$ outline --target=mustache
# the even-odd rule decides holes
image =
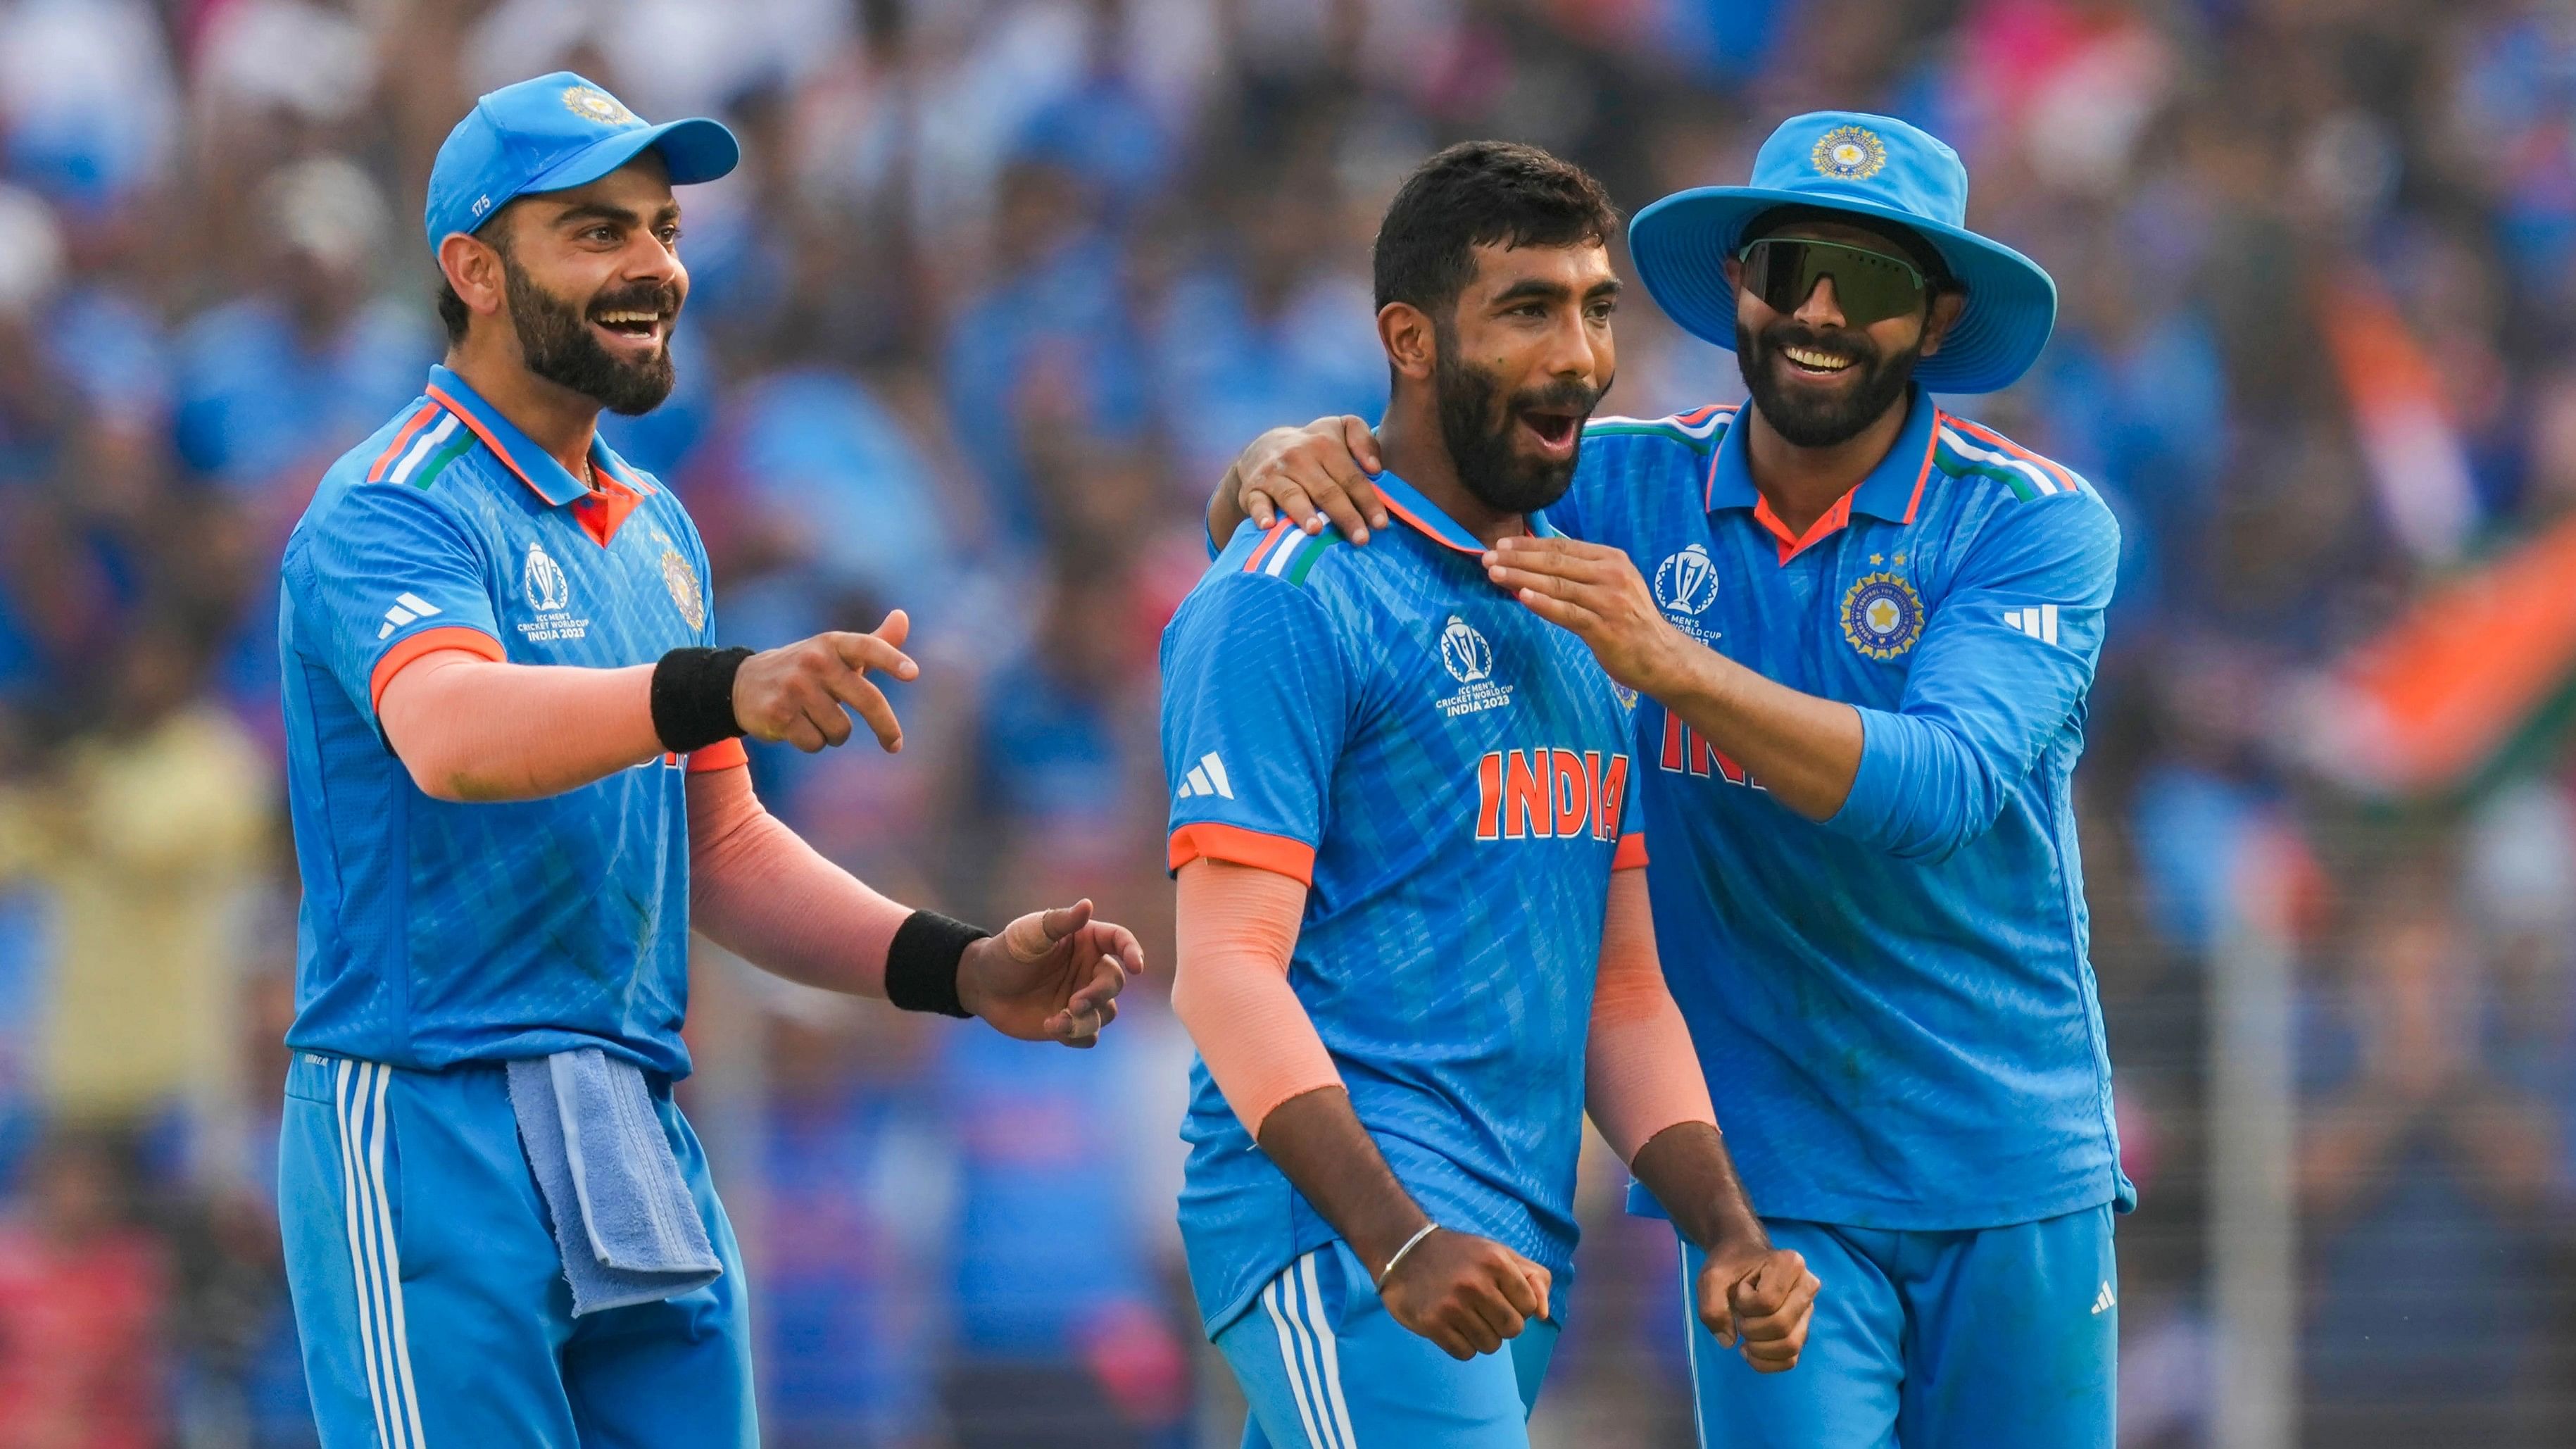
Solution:
[[[1824,353],[1858,364],[1875,363],[1879,358],[1878,350],[1864,338],[1843,330],[1819,330],[1794,321],[1783,320],[1772,324],[1758,333],[1758,340],[1764,352],[1774,352],[1792,346]]]
[[[604,312],[621,310],[654,311],[667,316],[675,316],[681,305],[681,295],[677,286],[661,281],[642,281],[613,289],[604,289],[591,298],[585,309],[585,316],[594,317]]]
[[[1608,381],[1596,387],[1571,379],[1561,379],[1552,383],[1515,392],[1504,402],[1509,413],[1529,411],[1570,413],[1579,421],[1591,413],[1608,390]]]

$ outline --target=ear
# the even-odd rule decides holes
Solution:
[[[1437,357],[1436,330],[1429,315],[1411,304],[1391,301],[1377,315],[1377,326],[1383,349],[1391,365],[1401,375],[1420,382],[1433,376]]]
[[[437,261],[448,283],[471,312],[486,317],[497,317],[505,309],[506,291],[503,265],[496,247],[462,232],[449,234],[438,246]]]
[[[1935,354],[1949,331],[1954,327],[1966,305],[1967,293],[1954,285],[1937,293],[1933,298],[1926,322],[1920,355],[1929,356]]]

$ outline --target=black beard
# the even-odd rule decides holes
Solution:
[[[624,363],[607,351],[591,332],[582,310],[545,289],[505,255],[503,259],[506,297],[525,364],[531,372],[593,400],[615,413],[633,417],[650,411],[665,400],[675,385],[675,372],[667,340],[651,359],[639,364]],[[589,311],[658,310],[675,318],[680,300],[668,284],[648,282],[599,293],[589,302]]]
[[[1444,327],[1436,338],[1435,396],[1444,442],[1463,487],[1483,505],[1501,514],[1529,514],[1558,501],[1570,486],[1580,454],[1581,426],[1606,390],[1567,380],[1521,392],[1505,400],[1501,383],[1493,375],[1460,359],[1455,339]],[[1529,458],[1513,445],[1520,411],[1534,408],[1571,412],[1575,419],[1574,451],[1561,463]]]
[[[1739,321],[1735,347],[1741,373],[1759,415],[1787,442],[1806,449],[1839,445],[1860,434],[1903,397],[1920,356],[1920,343],[1882,359],[1867,341],[1846,332],[1817,332],[1791,320],[1774,323],[1758,339]],[[1798,346],[1852,359],[1854,366],[1864,369],[1860,383],[1841,399],[1817,399],[1777,385],[1771,358],[1786,346]]]

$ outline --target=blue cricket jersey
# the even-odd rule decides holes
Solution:
[[[1604,418],[1588,426],[1573,490],[1550,514],[1568,534],[1628,551],[1675,626],[1775,682],[1859,708],[1865,741],[1857,778],[1841,811],[1821,824],[1798,816],[1652,700],[1635,712],[1644,822],[1656,849],[1649,880],[1663,969],[1694,1036],[1733,1155],[1756,1206],[1764,1215],[1893,1230],[1960,1229],[2018,1223],[2135,1197],[2118,1164],[2108,1058],[2092,972],[2071,783],[2114,576],[2119,530],[2101,496],[2070,471],[1936,405],[1917,390],[1902,434],[1878,469],[1795,539],[1755,490],[1734,408],[1708,408],[1657,422]]]
[[[712,644],[705,551],[675,496],[597,443],[590,458],[597,490],[575,478],[444,367],[432,367],[425,395],[329,469],[285,548],[280,619],[291,821],[302,882],[294,1045],[422,1070],[595,1046],[676,1078],[689,1069],[680,1030],[686,1002],[688,854],[683,762],[670,756],[548,798],[512,803],[448,803],[421,793],[382,736],[375,709],[387,680],[422,653],[459,648],[507,662],[608,668],[651,662],[673,647]],[[729,742],[691,757],[701,769],[742,762],[740,744]]]
[[[1575,1167],[1582,1134],[1584,1056],[1610,872],[1643,861],[1643,841],[1627,828],[1634,787],[1626,704],[1578,640],[1526,611],[1484,576],[1481,543],[1391,474],[1380,488],[1404,522],[1360,549],[1283,524],[1264,532],[1246,523],[1178,611],[1163,638],[1162,746],[1173,794],[1171,868],[1204,856],[1272,869],[1310,885],[1288,979],[1349,1089],[1353,1108],[1401,1182],[1439,1223],[1499,1241],[1564,1277],[1573,1264]],[[1199,1062],[1182,1136],[1191,1145],[1179,1215],[1195,1289],[1210,1336],[1222,1330],[1288,1262],[1338,1236],[1259,1149]]]

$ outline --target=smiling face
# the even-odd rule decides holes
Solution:
[[[528,196],[513,203],[490,230],[508,317],[527,370],[626,415],[647,412],[666,398],[676,381],[668,343],[688,291],[688,276],[676,253],[680,213],[660,157],[649,151],[611,174],[583,187]]]
[[[1854,438],[1902,400],[1916,362],[1935,351],[1964,304],[1964,295],[1952,289],[1934,293],[1925,308],[1858,327],[1850,326],[1839,305],[1832,277],[1822,277],[1793,312],[1778,312],[1743,284],[1744,263],[1730,258],[1725,268],[1737,291],[1737,361],[1758,412],[1786,441],[1801,447],[1828,448]],[[1831,221],[1800,221],[1766,233],[1767,237],[1828,241],[1907,261],[1904,250],[1874,231]]]
[[[1432,382],[1442,435],[1463,485],[1483,503],[1501,513],[1525,513],[1553,503],[1569,486],[1578,458],[1583,424],[1614,380],[1616,357],[1611,324],[1620,288],[1603,244],[1588,242],[1572,246],[1474,247],[1476,269],[1448,316],[1434,322]]]

